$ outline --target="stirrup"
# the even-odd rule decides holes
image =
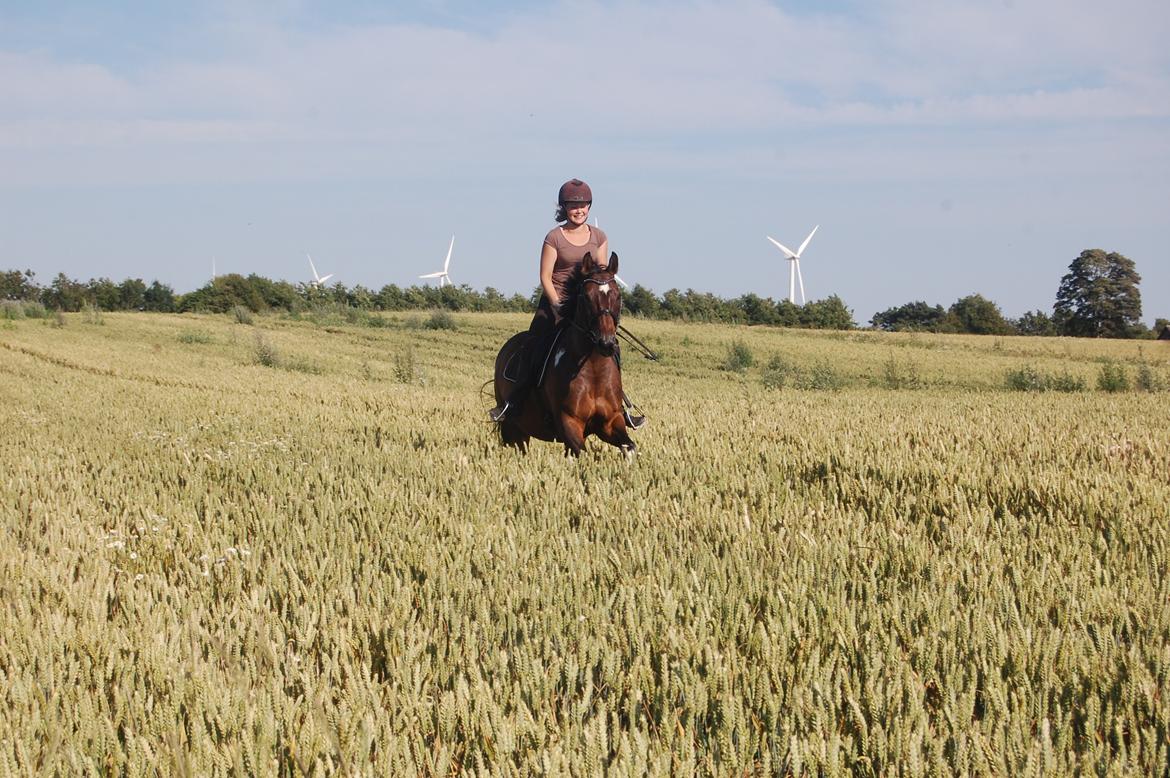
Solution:
[[[497,423],[503,420],[507,412],[511,407],[510,403],[506,402],[502,405],[488,411],[490,420]]]
[[[632,415],[629,409],[624,409],[623,412],[627,428],[633,431],[640,430],[646,423],[646,417],[639,415]]]

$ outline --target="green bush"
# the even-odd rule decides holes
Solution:
[[[917,389],[922,387],[923,383],[916,364],[909,361],[902,362],[891,355],[884,365],[883,379],[886,388],[898,390],[905,389]]]
[[[827,362],[818,362],[810,370],[798,372],[796,378],[796,388],[808,390],[831,391],[840,390],[844,385],[844,380],[834,368]]]
[[[1066,369],[1059,374],[1049,375],[1030,365],[1026,365],[1020,368],[1008,370],[1005,375],[1005,387],[1013,391],[1036,392],[1054,391],[1059,392],[1078,392],[1085,391],[1087,387],[1084,379],[1073,375]]]
[[[179,342],[187,344],[206,344],[212,342],[212,337],[206,332],[195,330],[183,330],[178,337]]]
[[[0,319],[9,320],[18,320],[26,318],[44,319],[48,316],[48,312],[40,302],[34,301],[6,300],[0,302]]]
[[[282,366],[286,369],[291,371],[315,375],[319,375],[323,373],[321,366],[303,357],[294,357],[286,360]]]
[[[1005,384],[1007,388],[1014,391],[1035,392],[1048,391],[1048,378],[1034,367],[1027,364],[1020,368],[1007,370],[1005,377]]]
[[[269,367],[278,367],[281,361],[279,353],[274,345],[265,337],[260,333],[256,333],[254,352],[254,359],[256,363]]]
[[[773,355],[761,372],[761,381],[766,389],[782,389],[792,376],[793,370],[783,358],[778,355]]]
[[[425,377],[421,368],[417,365],[413,349],[409,346],[395,354],[393,368],[395,380],[400,383],[411,384],[416,383],[425,384]]]
[[[751,351],[747,345],[741,341],[737,341],[729,345],[726,356],[721,368],[726,371],[743,373],[754,364],[754,357]]]
[[[1141,391],[1148,392],[1156,392],[1165,389],[1165,383],[1155,370],[1148,364],[1143,362],[1139,367],[1135,380],[1135,388]]]
[[[243,305],[236,305],[231,308],[230,313],[236,323],[247,325],[251,325],[254,323],[252,311],[247,307]]]
[[[1108,361],[1101,365],[1097,380],[1097,388],[1102,391],[1113,393],[1127,391],[1131,388],[1127,371],[1123,366],[1115,362]]]
[[[1080,392],[1086,390],[1086,382],[1082,377],[1074,376],[1065,369],[1061,374],[1055,375],[1048,378],[1048,388],[1054,391],[1061,392]]]
[[[453,316],[449,311],[438,309],[432,312],[424,324],[425,328],[433,330],[454,330],[458,328],[458,324]]]
[[[82,305],[81,310],[84,322],[88,324],[100,325],[104,324],[102,313],[93,303],[87,302]]]

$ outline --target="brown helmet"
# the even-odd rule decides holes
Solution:
[[[575,178],[564,183],[560,188],[558,195],[558,204],[562,206],[571,203],[592,203],[592,193],[590,187],[584,182]]]

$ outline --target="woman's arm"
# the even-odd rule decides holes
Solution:
[[[542,247],[539,277],[541,286],[546,297],[554,308],[561,303],[552,279],[553,270],[557,257],[557,250],[552,246],[546,243]]]

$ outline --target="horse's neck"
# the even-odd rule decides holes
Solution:
[[[584,358],[590,356],[594,349],[593,344],[588,336],[587,331],[575,322],[574,324],[566,328],[568,337],[565,343],[566,353],[572,355],[578,359]]]

